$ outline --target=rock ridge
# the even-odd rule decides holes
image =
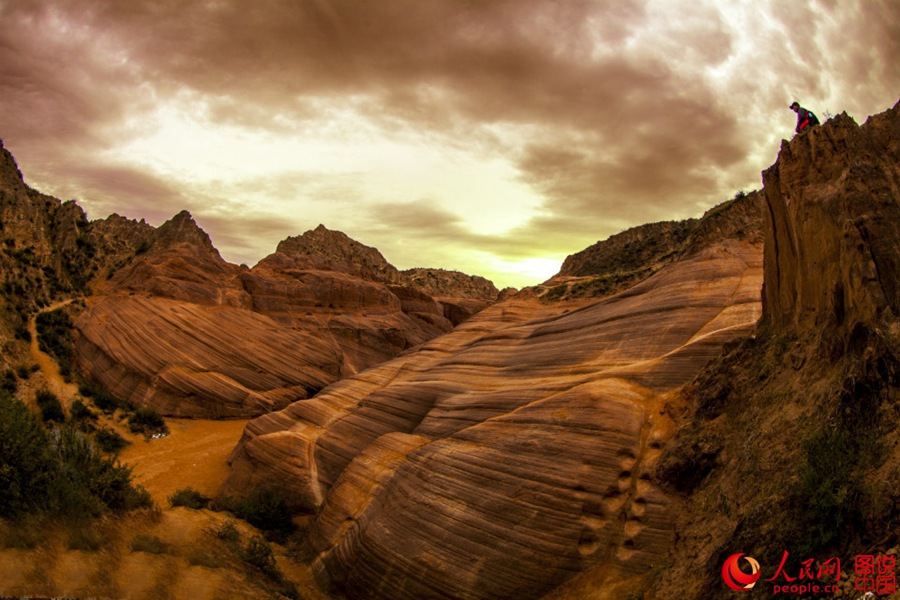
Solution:
[[[764,171],[766,239],[763,326],[775,329],[789,328],[799,331],[820,331],[847,340],[859,323],[877,323],[884,315],[900,315],[900,247],[895,243],[900,237],[900,104],[868,119],[862,127],[844,112],[806,134],[782,143],[776,164]]]

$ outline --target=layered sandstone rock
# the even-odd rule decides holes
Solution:
[[[672,533],[667,498],[647,480],[670,423],[659,411],[660,397],[688,381],[727,341],[753,327],[760,313],[761,247],[748,241],[726,240],[706,246],[623,293],[591,303],[549,305],[522,296],[489,307],[451,333],[435,339],[397,359],[336,384],[316,396],[250,422],[232,458],[232,473],[221,495],[240,495],[260,486],[278,486],[304,510],[317,512],[307,540],[318,580],[350,598],[536,598],[581,570],[606,561],[626,575],[643,572],[668,551]]]
[[[897,191],[900,178],[900,107],[900,103],[892,109],[871,118],[861,128],[845,113],[804,135],[783,143],[776,163],[764,172],[766,236],[764,303],[764,322],[768,327],[810,330],[824,327],[841,330],[845,338],[860,323],[877,321],[889,310],[894,316],[900,314],[900,245],[900,204]]]
[[[182,212],[153,232],[132,259],[109,279],[104,289],[77,322],[79,365],[94,379],[124,398],[174,416],[246,417],[258,415],[306,397],[341,378],[358,372],[453,329],[442,305],[424,291],[403,284],[398,271],[375,250],[322,226],[286,241],[251,270],[224,262],[209,238],[187,212]],[[110,219],[106,228],[141,226]],[[273,371],[271,352],[277,352],[277,368]]]

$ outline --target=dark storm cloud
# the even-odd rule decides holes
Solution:
[[[384,204],[372,210],[368,231],[412,239],[435,240],[455,248],[466,246],[509,256],[531,256],[538,252],[571,252],[630,224],[693,215],[758,178],[777,150],[777,139],[791,134],[793,115],[785,107],[792,99],[835,104],[816,108],[862,117],[892,105],[900,93],[900,9],[895,0],[775,2],[740,7],[750,21],[734,21],[727,3],[695,1],[661,17],[642,0],[492,0],[398,0],[394,1],[322,0],[279,2],[117,0],[0,0],[0,134],[28,172],[48,181],[69,178],[101,208],[120,197],[150,202],[160,214],[192,206],[172,184],[106,166],[100,152],[141,133],[142,124],[127,121],[177,94],[188,94],[211,125],[260,128],[275,135],[304,136],[304,124],[327,116],[336,120],[347,106],[390,135],[411,131],[437,143],[463,147],[513,163],[544,203],[530,221],[501,237],[474,234],[459,217],[430,202]],[[252,242],[210,211],[212,225],[235,244],[251,247]],[[290,194],[302,184],[288,178],[259,185]],[[732,60],[742,60],[721,81],[710,74]],[[265,215],[249,229],[261,233],[277,226]],[[353,193],[332,181],[334,198]],[[754,45],[751,53],[741,46],[741,34]]]

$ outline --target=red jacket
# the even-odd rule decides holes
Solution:
[[[800,106],[797,112],[798,118],[796,127],[795,131],[798,133],[808,127],[810,123],[809,114],[807,110]]]

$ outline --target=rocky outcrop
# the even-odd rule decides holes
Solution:
[[[157,229],[146,249],[128,265],[115,274],[109,281],[109,293],[126,292],[140,292],[159,297],[212,306],[230,306],[240,308],[250,308],[251,301],[241,282],[241,268],[226,262],[215,248],[209,237],[196,223],[187,211],[182,211]]]
[[[845,113],[782,144],[776,163],[764,171],[765,258],[763,316],[755,335],[731,346],[679,394],[672,398],[668,411],[680,415],[678,433],[664,450],[654,479],[671,492],[679,507],[672,565],[657,579],[642,586],[648,597],[727,600],[735,594],[721,585],[723,562],[738,550],[758,560],[763,574],[753,593],[772,594],[770,579],[788,550],[795,566],[803,557],[852,556],[862,553],[892,555],[898,551],[896,506],[900,506],[900,432],[896,419],[900,386],[900,347],[897,291],[900,280],[900,103],[859,126]],[[818,583],[839,586],[841,596],[860,595],[863,583],[852,573],[819,578]],[[576,593],[558,598],[583,598],[590,582],[586,577]]]
[[[631,271],[644,268],[660,262],[670,261],[678,256],[686,240],[698,223],[696,219],[689,219],[684,221],[669,221],[647,224],[631,228],[608,238],[566,258],[561,267],[558,277],[579,277],[605,274],[618,271]]]
[[[676,262],[626,292],[573,309],[518,296],[487,308],[454,330],[394,360],[337,383],[312,398],[251,421],[232,457],[232,474],[220,493],[226,497],[274,485],[302,509],[316,514],[306,540],[318,581],[350,598],[537,598],[579,571],[604,562],[626,574],[642,573],[668,551],[672,534],[667,498],[647,480],[670,424],[659,409],[661,396],[690,380],[726,341],[753,327],[760,312],[761,247],[746,241],[722,240]]]
[[[330,230],[320,224],[316,229],[305,232],[302,236],[290,237],[281,242],[276,249],[276,254],[291,257],[294,269],[340,272],[348,274],[364,280],[390,284],[400,284],[402,279],[398,270],[385,259],[378,250],[355,241],[342,232]]]
[[[861,128],[845,113],[782,145],[777,162],[764,172],[766,236],[764,303],[764,325],[771,328],[791,328],[805,331],[827,329],[848,340],[857,324],[877,322],[885,313],[900,314],[900,200],[900,105],[870,119]]]
[[[449,271],[441,269],[431,269],[417,268],[402,271],[401,275],[407,286],[416,288],[432,296],[440,303],[445,317],[455,325],[459,324],[486,307],[497,301],[500,291],[488,280],[482,277],[469,275],[456,271]]]
[[[529,289],[527,293],[535,295],[546,302],[555,302],[608,296],[631,287],[684,256],[693,254],[709,246],[719,244],[722,240],[729,239],[758,244],[762,242],[762,220],[760,210],[761,192],[739,192],[734,198],[707,211],[702,218],[646,224],[623,231],[568,257],[564,262],[559,273],[543,284]]]

